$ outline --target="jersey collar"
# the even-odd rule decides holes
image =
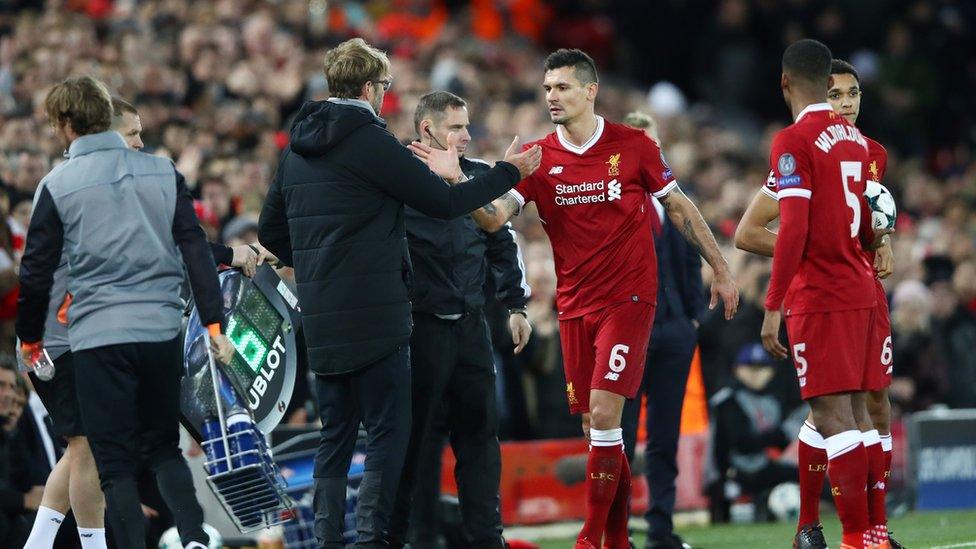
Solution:
[[[570,142],[564,135],[564,131],[562,125],[556,125],[556,131],[557,137],[560,143],[565,149],[578,155],[582,155],[598,141],[602,135],[604,128],[604,120],[602,116],[596,115],[597,124],[593,135],[581,146],[577,146]]]
[[[806,106],[796,117],[795,122],[799,122],[805,115],[812,112],[823,111],[832,111],[832,107],[827,103],[817,103]]]

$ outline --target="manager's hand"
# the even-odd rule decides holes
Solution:
[[[240,268],[244,275],[250,278],[254,276],[256,270],[258,255],[253,248],[247,245],[232,246],[233,256],[231,266]]]
[[[532,329],[525,315],[521,313],[510,314],[509,325],[512,335],[513,343],[515,346],[514,353],[517,354],[522,351],[529,341],[531,335]]]
[[[220,334],[211,336],[211,347],[214,357],[223,364],[229,364],[233,357],[236,349],[226,335]]]
[[[428,166],[430,170],[450,183],[454,183],[460,180],[463,174],[459,164],[459,157],[456,146],[458,139],[457,132],[450,132],[447,137],[447,150],[436,149],[417,141],[412,142],[408,147],[413,154]]]
[[[517,135],[505,154],[504,161],[511,163],[519,170],[521,179],[528,177],[541,165],[542,151],[540,145],[534,145],[522,152],[516,153],[519,147],[519,138]]]

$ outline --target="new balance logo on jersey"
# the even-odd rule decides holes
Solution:
[[[549,170],[549,175],[557,175],[562,173],[563,171],[563,166],[554,166]]]
[[[604,377],[604,379],[612,381],[617,381],[619,378],[619,374],[614,372],[608,372]]]
[[[886,483],[882,481],[877,481],[872,488],[873,489],[883,491],[886,489]]]
[[[607,185],[608,189],[607,191],[608,201],[621,200],[621,185],[616,179],[612,179]]]

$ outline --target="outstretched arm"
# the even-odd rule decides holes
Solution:
[[[726,260],[722,254],[714,237],[695,205],[677,186],[666,195],[660,198],[671,221],[689,243],[696,247],[715,272],[709,308],[715,308],[720,297],[724,302],[726,319],[731,319],[737,309],[738,301],[738,291]]]
[[[520,211],[521,205],[514,195],[509,192],[488,204],[472,212],[471,216],[482,229],[488,232],[495,232],[499,230],[515,215]]]

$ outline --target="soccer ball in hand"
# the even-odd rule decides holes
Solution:
[[[775,486],[770,492],[767,503],[770,512],[781,522],[793,522],[799,517],[800,498],[800,493],[799,484],[792,482],[786,482]]]
[[[864,196],[872,213],[872,227],[876,229],[894,228],[896,215],[896,206],[892,195],[884,186],[877,182],[868,180]]]

